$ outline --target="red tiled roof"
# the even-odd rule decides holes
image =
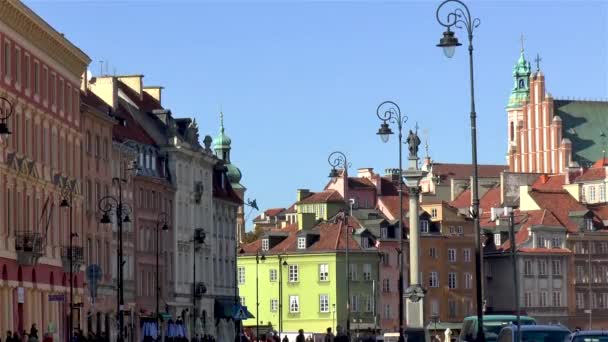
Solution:
[[[381,188],[380,193],[381,196],[397,196],[399,195],[398,186],[399,185],[394,182],[393,182],[390,176],[380,177],[381,186],[379,187]],[[404,186],[404,195],[408,193]]]
[[[608,166],[608,157],[604,157],[596,161],[591,167],[592,168],[602,168],[606,166]]]
[[[550,211],[558,221],[559,225],[566,227],[569,232],[577,232],[579,229],[576,223],[570,220],[568,214],[573,211],[587,211],[588,209],[577,201],[565,190],[557,191],[549,191],[531,190],[530,195],[539,207]]]
[[[397,218],[399,217],[399,196],[379,196],[378,199],[379,202],[384,205],[392,217]],[[406,215],[409,209],[409,196],[404,192],[403,201],[403,207],[402,205],[404,215],[403,219],[405,219],[405,215]]]
[[[543,190],[562,190],[565,183],[565,179],[566,179],[564,175],[542,175],[538,177],[532,185],[532,189]]]
[[[109,105],[107,104],[99,97],[91,91],[86,91],[88,92],[81,91],[80,94],[81,101],[85,104],[100,111],[104,113],[108,113]]]
[[[278,215],[284,211],[285,211],[285,208],[272,208],[264,211],[264,213],[266,216],[273,217]]]
[[[348,185],[349,189],[375,189],[375,185],[368,178],[360,177],[349,177],[348,180]]]
[[[320,203],[339,202],[344,202],[344,198],[335,190],[326,190],[321,192],[315,193],[305,198],[298,203],[300,204]]]
[[[585,171],[581,176],[577,177],[575,181],[578,182],[583,181],[602,180],[606,179],[606,169],[603,167],[599,168],[591,168]]]
[[[522,212],[517,209],[514,213],[514,225],[522,224],[519,230],[515,235],[516,245],[519,246],[525,243],[529,237],[530,228],[535,225],[556,226],[562,226],[558,219],[549,211],[545,209],[541,210],[537,210]],[[510,249],[510,241],[508,240],[500,246],[499,249],[507,250]]]
[[[143,111],[149,112],[155,109],[162,109],[162,107],[158,101],[154,98],[142,90],[142,97],[140,100],[140,96],[126,84],[118,80],[118,88],[124,92],[129,98],[132,101]]]
[[[285,213],[288,214],[292,213],[296,213],[296,205],[295,203],[293,204],[288,208],[287,208]]]
[[[432,163],[432,170],[433,174],[441,176],[442,180],[459,179],[469,179],[473,174],[473,164],[459,164],[437,163]],[[508,170],[508,166],[504,165],[478,165],[478,176],[481,178],[496,178],[500,177],[501,172]]]
[[[113,126],[112,131],[114,139],[118,141],[133,140],[143,144],[152,145],[156,145],[155,141],[150,136],[136,120],[135,121],[125,106],[119,99],[119,104],[117,110],[112,113],[119,121],[116,125]]]
[[[501,207],[501,187],[496,187],[487,191],[480,199],[480,208],[485,211],[489,211],[493,208]]]
[[[468,189],[460,193],[450,204],[452,206],[459,209],[467,208],[471,207],[472,202],[471,201],[471,191]]]
[[[589,208],[596,216],[602,220],[608,220],[608,205],[606,204],[600,204],[602,205],[597,205],[589,206]]]

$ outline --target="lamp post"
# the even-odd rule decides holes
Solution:
[[[444,54],[449,58],[453,57],[456,47],[461,45],[451,29],[453,27],[464,27],[468,35],[470,99],[470,115],[472,159],[473,168],[472,205],[472,216],[474,221],[475,233],[475,257],[476,289],[478,341],[485,341],[483,329],[483,305],[482,290],[481,267],[481,240],[480,236],[481,232],[479,219],[478,174],[477,151],[477,136],[474,85],[473,46],[473,32],[480,24],[479,18],[472,18],[468,8],[461,0],[445,0],[438,7],[436,13],[436,18],[439,24],[447,28],[437,46],[443,48]],[[448,3],[454,4],[456,8],[448,13],[443,19],[440,15],[441,8]]]
[[[205,243],[206,235],[205,231],[201,228],[194,229],[193,246],[193,277],[192,300],[192,320],[191,339],[193,339],[195,335],[196,317],[198,313],[196,306],[197,291],[196,274],[196,252],[200,247],[201,245]]]
[[[74,305],[73,286],[73,275],[75,264],[74,265],[75,250],[73,243],[73,237],[79,236],[73,232],[73,198],[75,189],[74,187],[74,183],[67,181],[61,189],[61,195],[62,199],[60,203],[60,207],[69,209],[68,216],[69,214],[69,245],[68,250],[64,253],[68,260],[70,278],[69,285],[70,297],[68,329],[68,341],[70,341],[73,328],[73,309]]]
[[[259,341],[259,335],[260,337],[259,330],[259,284],[258,269],[260,261],[264,262],[266,258],[264,254],[260,254],[259,252],[260,251],[256,252],[256,337]]]
[[[160,328],[161,322],[160,307],[159,309],[160,301],[160,294],[161,290],[160,277],[159,263],[160,245],[160,239],[161,223],[162,225],[162,231],[170,230],[167,223],[168,217],[168,213],[162,212],[158,214],[156,225],[156,288],[156,317],[158,332],[160,335],[162,329]]]
[[[343,210],[338,218],[342,221],[346,229],[346,245],[345,260],[346,290],[347,294],[346,307],[346,333],[350,342],[350,293],[349,250],[349,240],[348,217]],[[348,168],[350,165],[345,154],[339,151],[333,151],[328,158],[328,163],[332,168],[329,175],[330,178],[335,178],[339,176],[339,173],[336,167],[342,167],[344,171],[344,176],[348,178]],[[355,200],[351,199],[350,202],[350,213],[352,216],[352,206]]]
[[[123,280],[124,276],[123,263],[123,223],[131,223],[129,215],[132,211],[126,203],[123,203],[122,194],[122,184],[127,182],[127,178],[122,178],[123,174],[123,168],[122,151],[126,144],[131,143],[131,140],[125,140],[119,146],[119,160],[118,177],[112,177],[112,185],[116,183],[118,187],[118,197],[107,195],[101,198],[98,202],[98,208],[103,213],[100,224],[111,224],[110,215],[113,211],[116,216],[116,220],[118,231],[117,264],[117,288],[118,292],[117,299],[118,333],[117,342],[122,342],[124,337],[124,287]],[[134,161],[132,168],[124,168],[125,176],[127,171],[137,170],[137,163]]]
[[[0,96],[0,136],[7,135],[11,134],[7,124],[7,120],[11,117],[14,111],[13,105],[7,98]]]
[[[404,241],[402,220],[403,218],[403,171],[402,161],[403,127],[409,118],[402,114],[398,105],[392,101],[384,101],[377,107],[377,115],[382,123],[377,133],[383,142],[387,143],[393,132],[390,127],[389,123],[396,124],[398,129],[398,148],[399,170],[399,216],[398,221],[401,257],[400,261],[398,286],[399,300],[399,340],[404,341],[404,292],[404,264],[403,259]]]
[[[282,278],[282,267],[284,267],[288,266],[288,264],[283,255],[279,254],[280,255],[277,255],[279,263],[279,333],[279,340],[283,331],[283,324],[282,320],[283,312],[282,313],[283,305],[283,291],[282,287],[283,283]]]

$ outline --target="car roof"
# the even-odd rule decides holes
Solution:
[[[516,320],[518,316],[514,315],[484,315],[483,317],[484,321],[492,321],[511,320]],[[519,320],[534,320],[534,318],[527,316],[521,315]],[[469,316],[464,319],[465,320],[472,320],[476,321],[477,320],[477,316]]]
[[[521,327],[521,331],[556,331],[571,332],[566,327],[559,325],[522,325]],[[507,326],[516,330],[517,326],[512,324],[512,325]]]

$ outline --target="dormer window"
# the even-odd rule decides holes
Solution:
[[[552,240],[552,248],[561,248],[561,238],[557,237],[553,237]]]
[[[370,248],[370,246],[369,239],[367,237],[363,237],[365,238],[362,238],[362,247],[365,248]]]
[[[269,239],[266,238],[262,240],[262,250],[264,251],[268,251],[269,249]]]
[[[386,227],[382,227],[381,230],[381,237],[382,239],[386,239],[388,236],[388,228]]]
[[[586,218],[585,221],[585,226],[586,230],[592,231],[594,229],[593,224],[593,220],[590,218]]]
[[[420,232],[423,233],[428,233],[429,231],[429,221],[425,220],[421,220],[420,223]]]
[[[306,247],[306,237],[298,237],[298,241],[297,248],[300,249],[305,249]]]
[[[431,211],[431,217],[433,218],[437,218],[438,212],[437,208],[432,208]]]

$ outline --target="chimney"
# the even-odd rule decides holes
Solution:
[[[140,102],[143,98],[142,88],[143,84],[143,75],[125,75],[123,76],[117,76],[118,80],[125,84],[126,85],[132,90],[138,94]]]
[[[118,102],[118,98],[117,85],[116,78],[112,76],[94,77],[88,84],[89,90],[91,91],[100,98],[107,104],[115,110],[117,107]]]
[[[373,176],[373,168],[359,168],[358,170],[357,177],[363,178],[367,178],[371,180]]]
[[[540,177],[540,180],[542,184],[546,184],[548,182],[549,178],[550,177],[546,174],[542,174]]]
[[[312,229],[316,221],[316,215],[313,213],[298,213],[297,216],[298,230],[308,230]]]
[[[308,189],[298,189],[297,192],[297,202],[299,202],[306,198],[306,197],[310,196],[310,190]]]
[[[143,87],[143,92],[147,94],[153,98],[157,101],[158,101],[159,105],[162,105],[161,99],[162,97],[162,90],[165,89],[161,86],[147,86]]]

